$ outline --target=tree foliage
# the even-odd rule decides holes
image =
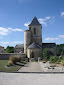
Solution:
[[[64,55],[64,44],[59,44],[61,45],[57,45],[57,50],[56,54],[59,56],[62,55]]]
[[[45,48],[42,53],[43,58],[44,60],[48,60],[50,57],[50,51],[46,48]]]
[[[51,63],[60,62],[62,60],[57,56],[52,56],[54,57],[50,57],[50,61]]]
[[[10,46],[6,46],[8,47],[4,50],[8,53],[14,53],[14,47]]]

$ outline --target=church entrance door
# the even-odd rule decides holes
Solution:
[[[34,58],[34,52],[32,52],[32,58]]]
[[[31,55],[31,60],[33,63],[34,59],[34,52],[32,52]]]

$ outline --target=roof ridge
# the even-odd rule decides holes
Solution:
[[[29,26],[32,25],[41,25],[36,17],[37,16],[35,16],[32,21],[29,25]]]
[[[41,48],[37,43],[35,43],[37,46]]]
[[[30,48],[42,48],[34,42],[28,46],[28,50]]]

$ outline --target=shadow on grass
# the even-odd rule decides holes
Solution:
[[[16,63],[16,65],[20,66],[24,66],[24,64]]]
[[[26,64],[26,62],[22,61],[20,63]]]

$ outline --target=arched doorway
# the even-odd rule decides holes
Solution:
[[[33,63],[34,59],[34,52],[31,52],[31,57],[30,59]]]
[[[32,52],[32,58],[34,58],[34,52]]]

